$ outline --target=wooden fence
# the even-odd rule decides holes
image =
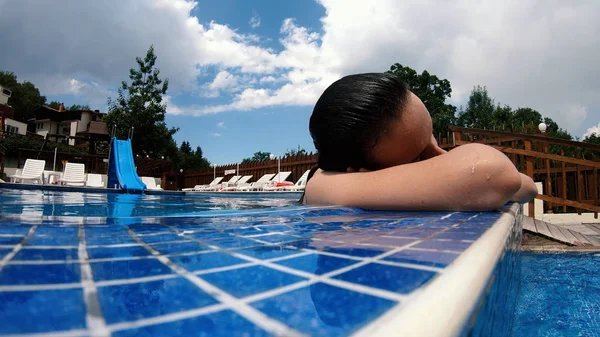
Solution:
[[[519,171],[531,177],[534,181],[543,183],[543,193],[536,197],[543,201],[545,212],[576,212],[580,214],[583,210],[594,212],[596,219],[600,208],[600,182],[598,175],[600,168],[600,146],[591,144],[547,137],[543,134],[524,134],[457,127],[451,127],[452,136],[451,142],[454,146],[458,146],[470,143],[483,143],[494,147],[506,154],[512,161]],[[529,214],[534,215],[534,204],[532,201],[529,205]]]
[[[225,171],[230,170],[238,171],[238,164],[230,164],[202,170],[191,170],[184,173],[184,186],[187,188],[203,184],[208,184],[216,177],[225,177],[225,181],[236,173],[225,175]],[[296,182],[306,170],[309,170],[317,164],[317,154],[308,154],[306,155],[298,155],[281,158],[280,163],[280,172],[292,171],[288,181]],[[252,175],[250,182],[255,181],[265,174],[274,173],[278,173],[278,159],[256,162],[252,162],[239,164],[239,175]]]

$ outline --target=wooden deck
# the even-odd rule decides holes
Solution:
[[[568,226],[560,226],[552,224],[529,217],[523,217],[523,227],[524,231],[537,234],[547,239],[564,245],[600,249],[600,225],[596,224],[587,224]],[[576,228],[581,230],[575,230]]]

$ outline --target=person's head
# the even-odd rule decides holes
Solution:
[[[384,73],[366,73],[346,76],[330,85],[317,101],[310,119],[309,129],[318,153],[318,166],[325,171],[341,171],[365,169],[375,170],[408,163],[421,159],[426,159],[442,153],[432,135],[432,122],[428,111],[419,98],[410,91],[408,86],[395,75]]]

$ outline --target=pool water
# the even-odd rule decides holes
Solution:
[[[513,332],[513,336],[600,336],[600,253],[556,253],[552,254],[530,253],[522,253],[521,289],[518,297]]]
[[[255,209],[262,209],[270,207],[283,207],[295,205],[300,197],[301,193],[288,193],[270,194],[266,196],[255,193],[251,198],[219,194],[220,193],[172,194],[165,193],[157,195],[137,194],[65,192],[53,191],[27,190],[0,189],[0,214],[13,214],[27,216],[73,216],[96,217],[146,217],[169,216],[193,216],[209,211]]]

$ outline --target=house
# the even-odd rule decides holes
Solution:
[[[66,111],[61,103],[59,109],[54,109],[47,106],[41,106],[32,113],[35,117],[29,120],[29,125],[30,131],[42,136],[47,137],[48,139],[66,143],[73,146],[77,144],[77,140],[87,139],[92,136],[104,137],[108,138],[108,133],[106,125],[102,120],[104,113],[100,113],[99,110],[92,111],[86,110]]]
[[[14,120],[14,109],[8,105],[8,100],[12,94],[10,90],[1,86],[0,87],[0,130],[2,130],[6,133],[13,134],[11,133],[25,135],[27,131],[27,124]]]

